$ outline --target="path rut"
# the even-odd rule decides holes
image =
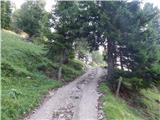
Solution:
[[[98,114],[98,99],[100,95],[98,94],[97,89],[98,85],[98,81],[103,74],[104,74],[103,69],[99,68],[95,68],[97,69],[92,69],[88,70],[85,74],[78,78],[74,81],[63,87],[58,89],[58,90],[50,92],[50,97],[49,99],[44,101],[44,102],[38,109],[34,111],[34,113],[30,115],[23,119],[24,120],[100,120],[97,118]]]

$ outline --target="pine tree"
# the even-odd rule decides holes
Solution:
[[[66,63],[68,63],[69,55],[73,50],[73,44],[76,39],[75,39],[77,36],[77,31],[78,29],[76,25],[77,21],[77,15],[78,9],[77,5],[73,2],[67,1],[69,2],[63,1],[59,2],[57,2],[57,6],[56,4],[55,10],[52,11],[51,22],[51,28],[52,26],[55,30],[56,31],[52,33],[49,38],[48,47],[49,47],[48,56],[52,59],[55,54],[56,53],[58,57],[59,54],[59,56],[58,61],[60,62],[58,75],[58,79],[61,79],[62,65]],[[56,52],[53,51],[57,51],[57,54]]]
[[[1,1],[1,27],[5,29],[10,29],[11,15],[12,10],[11,9],[11,5],[10,1]]]
[[[43,19],[46,14],[46,12],[44,8],[45,6],[45,2],[43,1],[26,1],[26,2],[22,4],[21,9],[15,11],[13,17],[13,22],[15,29],[19,29],[29,34],[30,38],[33,37],[40,36],[41,32],[42,34],[42,30],[43,22],[42,24]]]

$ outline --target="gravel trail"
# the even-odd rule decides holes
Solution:
[[[104,73],[103,69],[99,68],[94,68],[96,69],[91,69],[89,70],[83,75],[67,85],[62,87],[55,91],[51,91],[48,99],[44,101],[42,105],[36,110],[31,114],[22,120],[101,120],[102,120],[103,116],[101,116],[101,119],[98,116],[98,101],[100,94],[98,94],[97,90],[98,84],[98,80],[100,80],[100,78]]]

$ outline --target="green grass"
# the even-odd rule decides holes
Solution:
[[[160,93],[157,88],[151,88],[153,89],[143,90],[141,92],[145,97],[142,98],[142,101],[145,106],[144,110],[145,114],[144,115],[150,120],[160,120]]]
[[[157,88],[154,88],[146,90],[142,89],[140,93],[143,95],[139,96],[136,96],[136,99],[132,98],[127,102],[136,102],[136,104],[134,107],[134,108],[128,105],[126,101],[121,98],[115,96],[110,90],[106,84],[102,83],[100,86],[100,91],[104,93],[104,97],[102,98],[103,106],[103,110],[106,116],[107,120],[160,120],[160,103],[156,102],[158,99],[158,101],[160,100],[160,96],[159,92]]]
[[[53,73],[57,72],[58,64],[59,63],[54,63],[45,57],[44,56],[45,52],[43,48],[43,46],[38,46],[32,43],[30,43],[26,42],[17,35],[16,34],[12,34],[9,32],[1,30],[2,36],[2,58],[1,62],[2,76],[1,75],[2,81],[1,79],[2,87],[2,120],[17,120],[23,117],[23,115],[29,112],[39,105],[42,99],[48,92],[48,90],[54,89],[59,87],[62,86],[62,82],[59,82],[48,77],[46,73],[43,72],[45,71],[39,71],[37,70],[39,67],[44,68],[48,71],[55,72]],[[77,61],[73,60],[68,65],[64,65],[63,68],[64,73],[63,74],[67,81],[71,80],[82,73],[83,70],[82,67]],[[77,66],[81,66],[80,68],[77,68]]]
[[[18,120],[21,116],[22,115],[28,112],[38,105],[41,101],[43,95],[44,96],[48,91],[49,90],[55,88],[60,87],[61,84],[57,82],[58,81],[43,79],[45,80],[33,79],[29,79],[22,77],[4,77],[6,78],[2,78],[2,117],[3,120]]]
[[[125,101],[124,100],[113,95],[110,90],[107,86],[106,84],[101,84],[100,87],[100,91],[104,93],[106,95],[102,98],[103,106],[103,110],[105,114],[105,116],[107,119],[108,120],[143,120],[142,116],[140,114],[136,109],[129,107]]]
[[[84,69],[84,64],[78,60],[71,60],[68,62],[70,63],[62,66],[62,71],[63,77],[66,82],[68,82],[72,80],[78,76],[84,73],[83,67]]]

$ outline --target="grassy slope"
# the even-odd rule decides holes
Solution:
[[[143,90],[140,92],[146,97],[142,97],[142,103],[143,103],[145,107],[143,111],[145,111],[144,115],[150,120],[160,120],[160,92],[155,88],[151,88],[153,89]],[[158,103],[157,101],[158,99]]]
[[[50,62],[47,58],[43,57],[44,51],[42,46],[38,46],[31,43],[28,43],[24,41],[17,35],[4,31],[2,31],[2,66],[1,64],[2,70],[2,119],[5,120],[17,120],[22,117],[22,115],[28,112],[32,109],[39,104],[43,96],[51,89],[56,88],[62,85],[63,84],[53,79],[49,79],[44,73],[37,70],[38,66],[42,66],[47,68],[56,69],[58,64]],[[64,80],[70,80],[74,78],[82,73],[82,69],[80,68],[78,69],[74,67],[76,66],[80,66],[78,62],[72,61],[71,60],[70,65],[64,65],[63,69],[64,73],[64,78],[67,78]],[[67,73],[64,72],[67,71]]]
[[[160,107],[158,103],[155,102],[155,98],[156,99],[160,98],[158,91],[153,90],[143,90],[142,93],[145,97],[142,97],[142,101],[143,103],[146,107],[145,109],[143,108],[136,109],[136,108],[131,107],[127,105],[126,101],[118,97],[117,97],[111,93],[110,89],[108,88],[106,84],[102,84],[100,85],[100,89],[104,94],[104,96],[102,100],[103,102],[103,110],[106,116],[107,120],[145,120],[159,120],[160,117],[159,114]],[[146,111],[149,113],[144,113]]]
[[[105,84],[101,84],[100,86],[100,90],[106,95],[104,96],[102,102],[103,100],[103,109],[106,116],[107,120],[142,120],[141,117],[136,110],[131,108],[128,106],[127,105],[124,100],[121,99],[114,96],[109,89]]]

